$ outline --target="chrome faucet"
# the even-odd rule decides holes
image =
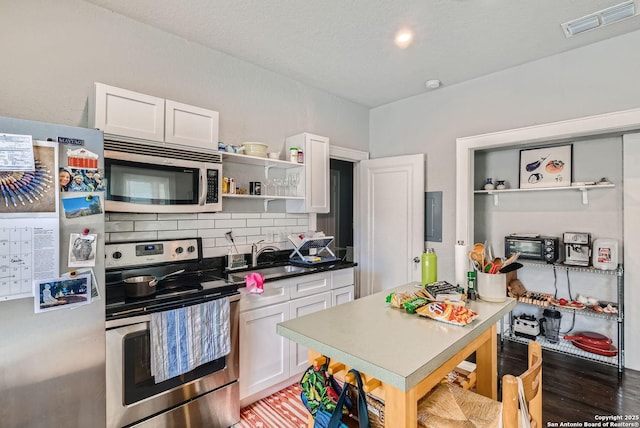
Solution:
[[[264,246],[259,250],[257,245],[265,241],[263,239],[252,244],[251,253],[252,267],[256,267],[258,264],[258,259],[260,255],[267,251],[280,251],[279,248],[272,245],[268,245]]]

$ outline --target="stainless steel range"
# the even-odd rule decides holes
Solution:
[[[237,284],[223,280],[223,264],[215,259],[203,259],[201,238],[109,244],[105,245],[106,263],[106,326],[107,348],[106,368],[107,410],[107,427],[228,427],[239,422],[239,396],[238,379],[239,365],[238,342],[238,302],[240,297]],[[157,383],[151,372],[150,322],[153,314],[224,298],[229,299],[230,336],[231,350],[229,354],[199,366],[188,372]],[[141,294],[128,292],[124,279],[141,276],[162,277],[173,272],[181,272],[162,279],[148,295],[137,297]]]

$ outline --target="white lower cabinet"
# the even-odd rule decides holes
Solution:
[[[276,324],[290,319],[290,310],[289,301],[240,313],[240,337],[239,341],[240,355],[240,394],[241,398],[248,396],[289,378],[290,367],[289,358],[289,341],[276,333]]]
[[[331,306],[337,306],[341,304],[349,302],[354,300],[354,287],[352,284],[351,286],[343,287],[331,291],[331,299],[332,301]]]
[[[282,280],[265,282],[264,293],[260,295],[249,294],[244,291],[240,302],[240,337],[239,341],[240,355],[240,401],[252,396],[252,401],[260,392],[302,373],[308,365],[307,349],[278,335],[276,331],[278,323],[299,317],[353,300],[354,296],[354,268],[340,270],[303,275]]]
[[[332,306],[332,296],[331,292],[326,292],[319,294],[293,300],[290,303],[290,319],[294,319],[298,317],[310,314],[328,308]],[[308,348],[290,340],[290,375],[301,374],[308,366]]]

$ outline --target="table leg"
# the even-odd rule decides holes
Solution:
[[[479,346],[476,351],[476,363],[477,377],[476,392],[487,397],[497,400],[497,330],[494,324],[489,331],[491,336]]]
[[[389,385],[385,385],[385,427],[389,428],[406,427],[417,427],[417,403],[418,401],[417,388],[413,388],[412,390],[405,392]]]

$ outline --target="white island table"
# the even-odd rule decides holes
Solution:
[[[417,401],[435,386],[464,359],[476,351],[477,379],[476,392],[491,398],[497,399],[497,334],[496,323],[516,305],[515,300],[510,298],[500,303],[485,302],[480,300],[469,302],[468,307],[480,315],[468,326],[457,326],[433,320],[390,307],[384,299],[392,291],[416,291],[416,283],[411,283],[278,324],[277,333],[308,348],[311,362],[319,353],[365,374],[367,379],[374,378],[381,382],[381,386],[371,393],[385,399],[385,427],[415,427],[417,423]]]

